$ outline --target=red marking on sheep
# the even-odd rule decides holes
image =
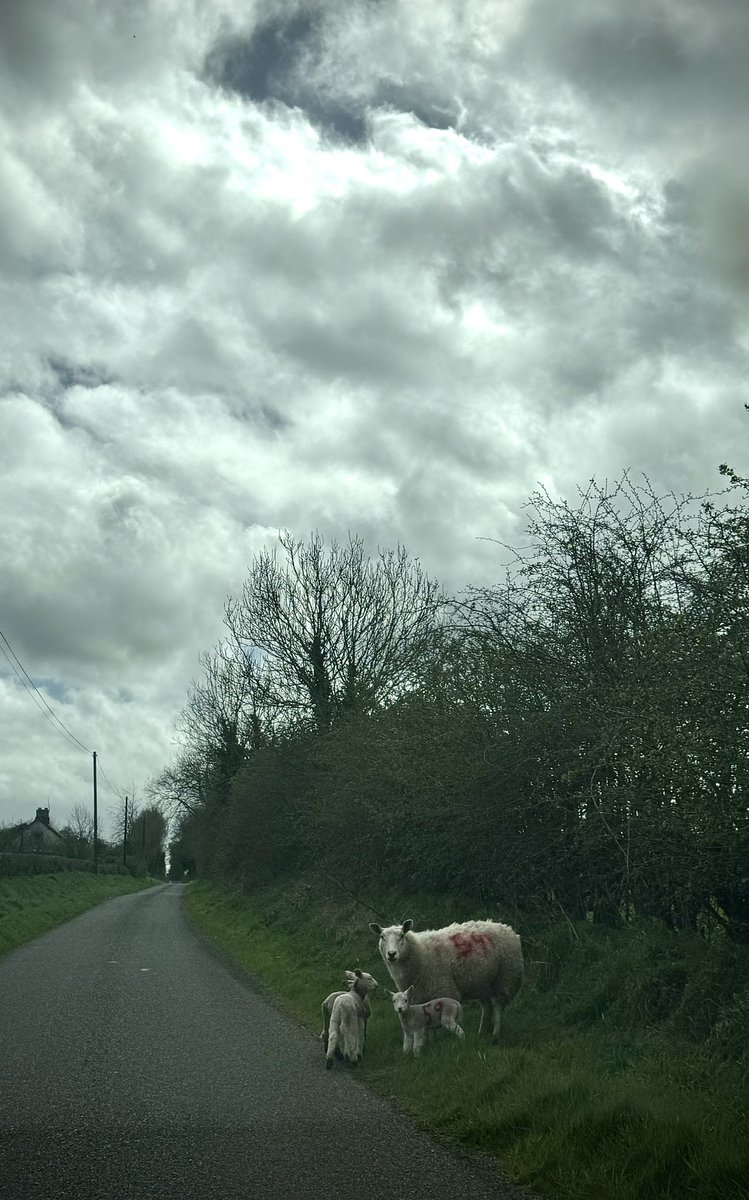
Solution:
[[[487,953],[493,946],[493,940],[489,935],[477,932],[474,932],[469,935],[461,933],[457,933],[449,935],[458,957],[465,958],[469,956],[477,949],[481,950],[483,953]]]
[[[440,1001],[429,1001],[424,1006],[424,1010],[430,1024],[440,1024],[443,1010],[443,1003]]]

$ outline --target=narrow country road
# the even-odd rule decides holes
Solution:
[[[314,1035],[284,1016],[227,971],[195,938],[182,913],[184,885],[170,884],[108,902],[0,959],[0,1196],[31,1200],[119,1200],[231,1200],[235,1197],[324,1199],[345,1194],[432,1200],[509,1200],[519,1194],[509,1184],[504,1191],[493,1169],[461,1159],[416,1129],[344,1070],[325,1072],[321,1048]]]

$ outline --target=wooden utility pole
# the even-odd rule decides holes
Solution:
[[[127,836],[128,820],[128,798],[126,794],[125,799],[124,821],[123,834],[123,864],[126,865]]]
[[[98,820],[97,797],[97,756],[96,752],[92,752],[93,760],[93,829],[94,873],[98,873]]]

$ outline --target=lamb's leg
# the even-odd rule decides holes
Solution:
[[[404,1031],[403,1046],[403,1053],[407,1055],[413,1050],[413,1034]]]
[[[359,1017],[358,1024],[358,1044],[357,1049],[358,1051],[357,1058],[358,1063],[362,1061],[366,1035],[366,1018],[362,1017]]]
[[[331,1022],[329,1034],[328,1044],[326,1052],[326,1069],[331,1069],[333,1065],[333,1060],[335,1056],[340,1057],[340,1052],[337,1047],[338,1033],[338,1028],[336,1024]]]
[[[328,1031],[328,1013],[324,1004],[321,1007],[323,1022],[323,1029],[318,1040],[322,1040],[324,1051],[327,1052],[329,1034]]]
[[[449,1018],[446,1028],[460,1038],[464,1038],[464,1031],[462,1028],[454,1018]]]
[[[343,1044],[344,1056],[344,1060],[354,1067],[359,1059],[359,1043],[358,1036],[359,1022],[358,1017],[352,1017],[347,1013],[347,1019],[344,1031],[344,1039]]]
[[[426,1031],[422,1029],[415,1031],[413,1036],[414,1048],[414,1056],[420,1056],[426,1040]]]

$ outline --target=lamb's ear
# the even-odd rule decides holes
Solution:
[[[402,930],[404,934],[408,932],[412,929],[413,925],[413,919],[406,919],[402,924]]]
[[[395,994],[393,992],[386,988],[387,989],[384,989],[386,995],[392,999],[394,998]]]
[[[362,971],[359,969],[355,969],[354,974],[357,979],[361,979],[363,978]]]
[[[355,973],[349,970],[345,970],[345,979],[352,982],[355,978]]]
[[[382,935],[382,930],[378,923],[369,923],[369,927],[371,931],[378,935],[378,937]]]
[[[413,986],[415,985],[411,984],[406,990],[406,994],[410,1000],[413,990]]]

